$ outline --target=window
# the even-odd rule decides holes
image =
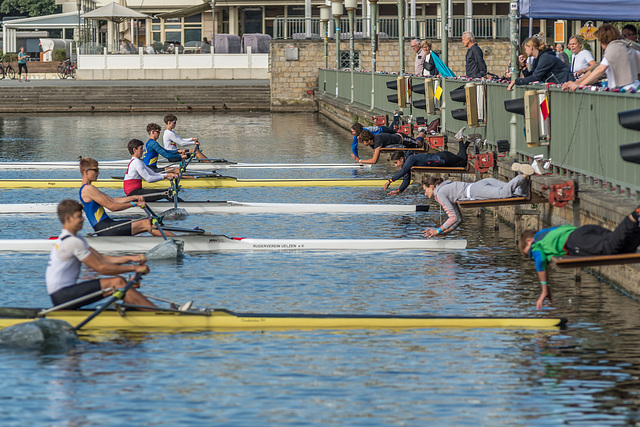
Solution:
[[[340,50],[340,68],[350,68],[350,50]],[[360,69],[360,50],[354,50],[354,69]]]

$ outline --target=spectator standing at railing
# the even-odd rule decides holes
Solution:
[[[637,89],[640,85],[638,78],[638,72],[640,69],[640,57],[637,51],[630,46],[628,40],[622,39],[619,30],[611,24],[603,24],[596,32],[596,37],[604,49],[604,56],[600,64],[590,73],[585,75],[575,82],[568,82],[563,85],[563,91],[574,91],[579,86],[592,84],[597,82],[600,77],[606,74],[608,87],[612,89],[620,89],[624,90]]]
[[[208,41],[206,37],[204,37],[201,43],[200,53],[203,54],[207,54],[211,53],[211,46]]]
[[[475,41],[473,33],[469,31],[465,31],[462,36],[462,44],[469,49],[466,54],[466,77],[481,78],[487,74],[487,69],[486,64],[483,58],[483,53]]]
[[[28,82],[28,70],[26,60],[27,60],[27,56],[25,52],[25,48],[21,47],[19,52],[18,55],[18,70],[19,82],[23,81],[21,80],[22,71],[24,68],[25,76],[25,82]]]
[[[432,46],[430,40],[424,40],[421,45],[421,49],[423,53],[423,76],[427,77],[440,75],[439,74],[434,58],[435,53],[430,50]]]
[[[411,39],[411,47],[416,54],[414,69],[414,73],[419,76],[423,76],[423,71],[424,53],[422,49],[420,39]]]
[[[583,41],[582,37],[578,35],[574,35],[569,40],[568,45],[573,54],[571,61],[571,71],[574,75],[576,79],[585,74],[596,66],[596,63],[592,55],[588,50],[584,49]]]

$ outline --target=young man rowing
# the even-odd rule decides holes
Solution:
[[[167,114],[164,119],[166,126],[163,136],[163,145],[165,150],[177,150],[180,145],[180,147],[189,146],[194,144],[197,146],[196,157],[200,159],[208,159],[199,149],[199,145],[198,138],[180,138],[174,130],[177,124],[177,117],[172,114]]]
[[[103,278],[77,283],[82,263],[101,274],[108,275],[114,275],[131,272],[149,272],[144,255],[118,256],[118,257],[103,255],[91,248],[85,239],[77,234],[82,228],[84,220],[82,212],[83,206],[75,200],[63,200],[58,206],[58,216],[62,224],[62,231],[51,251],[46,273],[46,287],[54,306],[59,305],[102,290],[102,293],[94,297],[69,306],[68,309],[76,309],[99,300],[112,294],[114,289],[123,288],[126,284],[125,279],[119,276]],[[129,289],[124,298],[125,302],[134,305],[156,307],[147,298],[135,289]],[[128,263],[138,263],[126,265]]]
[[[79,192],[80,201],[84,208],[85,213],[96,234],[103,236],[133,236],[144,232],[148,232],[156,236],[161,236],[160,231],[152,226],[151,219],[142,219],[135,221],[122,220],[118,221],[111,219],[105,212],[105,208],[115,212],[124,210],[133,206],[144,207],[144,201],[142,196],[132,196],[113,198],[99,190],[92,183],[98,179],[99,171],[98,162],[91,158],[83,158],[80,162],[80,169],[82,176],[82,185]],[[168,236],[175,236],[169,232],[164,232]]]
[[[156,172],[161,172],[162,168],[158,168],[157,164],[160,154],[170,162],[179,162],[187,157],[184,150],[167,150],[157,142],[161,132],[161,127],[155,123],[148,124],[146,129],[150,139],[147,141],[142,160],[150,169]],[[167,171],[171,171],[174,168],[167,168]]]
[[[133,138],[128,144],[127,148],[132,157],[127,168],[123,183],[124,191],[127,196],[131,196],[157,194],[153,196],[147,196],[145,200],[151,202],[163,199],[169,199],[169,195],[157,195],[158,191],[151,189],[146,189],[142,188],[142,179],[149,183],[161,181],[165,179],[174,179],[178,178],[178,174],[170,172],[164,172],[158,173],[152,170],[141,160],[144,152],[144,142]]]

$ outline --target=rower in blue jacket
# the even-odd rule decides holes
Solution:
[[[437,167],[466,167],[467,163],[467,156],[466,151],[471,141],[464,142],[459,138],[459,150],[458,155],[448,151],[442,151],[432,154],[416,154],[411,151],[403,152],[395,152],[391,155],[391,159],[396,167],[401,168],[384,185],[384,189],[387,190],[391,183],[398,179],[403,178],[403,182],[397,190],[390,191],[387,195],[399,195],[407,188],[411,180],[411,168],[414,166]]]
[[[160,154],[170,162],[178,162],[184,158],[186,158],[186,154],[181,150],[166,150],[157,140],[159,137],[161,131],[161,127],[155,123],[151,123],[147,125],[147,131],[149,135],[149,139],[146,144],[142,161],[155,172],[164,172],[163,168],[159,168],[157,164]]]

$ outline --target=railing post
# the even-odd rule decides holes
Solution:
[[[518,13],[518,0],[510,0],[510,6],[509,21],[510,27],[511,63],[509,69],[511,76],[511,81],[515,81],[518,76],[517,74],[518,66],[518,55],[517,55],[519,44]],[[511,142],[509,155],[514,158],[517,152],[516,147],[516,142],[518,133],[516,113],[512,113],[510,121],[510,138]],[[516,99],[516,90],[511,91],[511,99]]]
[[[370,6],[371,32],[371,47],[372,51],[371,55],[372,61],[372,68],[371,73],[372,77],[371,84],[371,110],[374,110],[375,106],[375,81],[376,63],[377,41],[377,0],[369,0]]]
[[[399,53],[399,63],[400,73],[405,74],[405,66],[404,43],[404,0],[397,0],[398,18],[398,33]]]
[[[441,0],[441,38],[442,60],[444,64],[448,66],[448,27],[447,22],[448,18],[447,14],[448,6],[448,0]]]

